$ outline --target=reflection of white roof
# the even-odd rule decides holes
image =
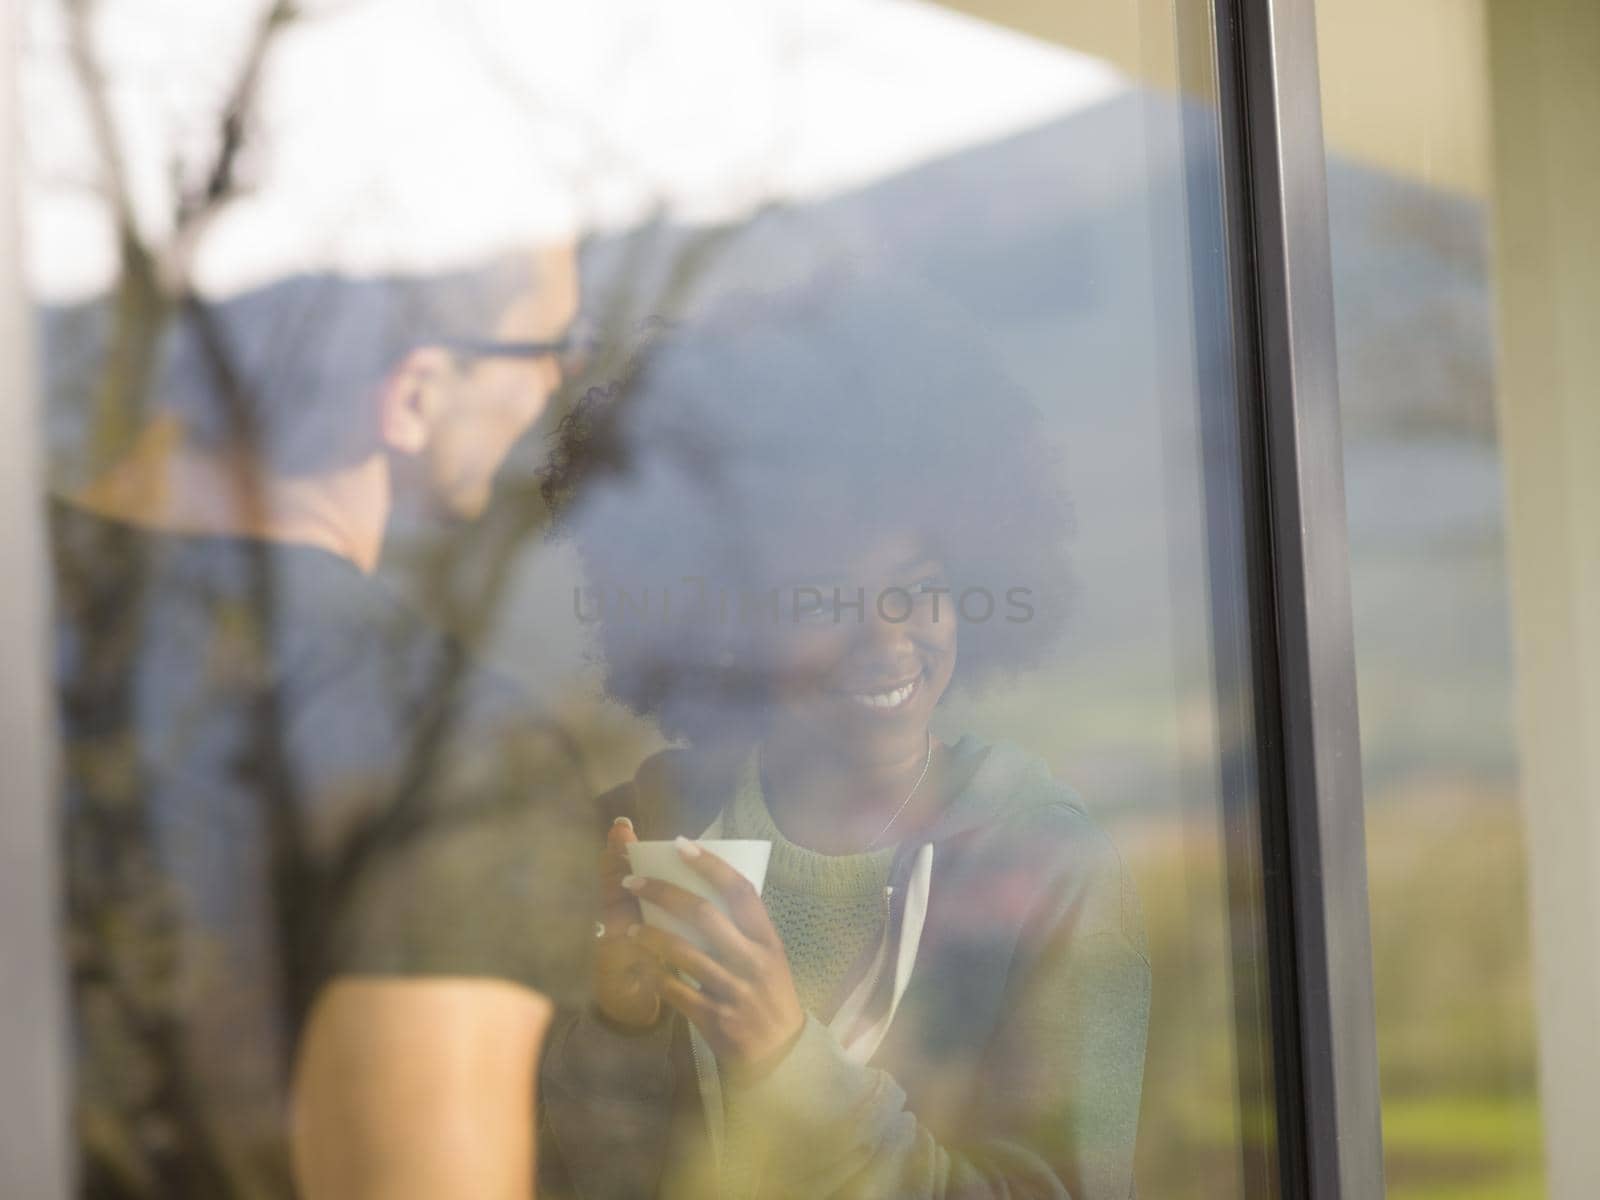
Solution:
[[[253,187],[208,230],[197,261],[197,280],[209,291],[233,291],[297,269],[426,270],[462,261],[515,241],[563,238],[580,229],[627,226],[660,209],[686,220],[726,219],[769,202],[823,196],[1070,112],[1123,89],[1122,79],[1100,62],[910,0],[589,0],[565,4],[504,0],[325,0],[275,41],[241,173]],[[153,237],[170,226],[172,161],[203,162],[219,105],[261,3],[106,0],[101,33],[141,220]],[[104,209],[84,181],[93,175],[80,111],[43,4],[35,3],[27,78],[30,268],[36,292],[49,299],[82,296],[104,287],[114,263]]]

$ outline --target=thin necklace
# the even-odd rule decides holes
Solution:
[[[871,852],[903,813],[928,775],[931,764],[932,747],[931,730],[927,734],[927,747],[924,764],[914,784],[894,813],[876,836],[867,843],[864,852]]]

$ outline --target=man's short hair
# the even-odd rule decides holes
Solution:
[[[501,254],[471,267],[438,274],[355,277],[325,273],[292,276],[178,316],[165,342],[156,402],[181,416],[190,444],[208,450],[245,449],[283,473],[312,473],[360,461],[380,446],[376,391],[410,350],[452,338],[488,338],[511,304],[540,286],[538,263],[531,251]]]

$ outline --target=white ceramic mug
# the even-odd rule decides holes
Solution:
[[[673,884],[710,901],[723,913],[729,912],[726,903],[707,880],[683,859],[674,841],[640,841],[626,845],[631,874]],[[771,841],[756,839],[706,839],[693,843],[726,862],[753,885],[758,894],[762,891],[771,851]],[[641,912],[647,924],[678,935],[701,949],[708,948],[698,930],[649,901],[641,898]]]

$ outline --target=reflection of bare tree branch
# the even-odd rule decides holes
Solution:
[[[212,220],[235,194],[237,162],[245,144],[247,123],[254,106],[268,49],[275,34],[298,16],[293,0],[275,0],[258,24],[246,49],[239,76],[221,115],[218,149],[199,194],[179,197],[177,228],[168,276],[169,286],[186,290],[195,247]]]
[[[96,392],[90,466],[94,475],[118,457],[144,418],[155,375],[157,346],[170,321],[183,320],[195,336],[237,446],[260,443],[259,412],[221,322],[192,285],[194,258],[212,224],[238,194],[241,159],[249,149],[252,113],[273,39],[297,14],[290,0],[273,1],[250,35],[236,80],[219,114],[214,154],[189,190],[178,188],[172,235],[157,245],[140,224],[106,76],[94,43],[95,0],[61,0],[68,17],[68,51],[83,95],[119,246],[121,268],[111,303],[112,342]],[[429,692],[437,701],[414,741],[400,791],[350,843],[347,854],[326,868],[317,866],[301,827],[298,786],[285,737],[289,717],[280,694],[268,686],[254,698],[247,752],[267,836],[285,1012],[301,1015],[318,966],[304,934],[331,921],[368,871],[421,835],[493,816],[508,804],[538,803],[515,788],[503,789],[487,803],[441,813],[436,796],[463,708],[453,702],[466,688],[472,661],[465,655],[447,658]],[[548,515],[535,483],[508,486],[475,534],[430,547],[424,578],[441,581],[448,623],[475,643],[506,602],[519,553],[544,530]],[[647,314],[680,311],[733,229],[697,234],[677,248],[665,285],[648,291],[640,284],[663,226],[643,230],[627,248],[619,282],[600,307],[612,354],[595,366],[601,377],[622,372],[628,352],[627,338]],[[183,1077],[176,1015],[139,1007],[111,989],[114,1002],[130,1006],[127,1026],[152,1046],[165,1072],[166,1100],[184,1124],[179,1134],[220,1177],[227,1171],[206,1136],[203,1116]],[[251,606],[260,619],[259,646],[272,654],[281,612],[270,542],[248,540]],[[129,845],[154,824],[143,810],[108,821],[102,838],[110,845]],[[239,512],[261,511],[265,479],[243,471],[234,478]],[[583,759],[566,731],[551,722],[532,731],[564,750],[563,757],[581,772]],[[130,608],[151,600],[136,568],[125,589]],[[557,424],[580,391],[576,386],[555,399],[548,424]],[[225,1195],[226,1183],[208,1181],[197,1193]],[[136,645],[123,655],[131,668],[140,650]],[[525,90],[517,93],[524,104],[539,102]],[[137,718],[129,711],[125,725],[137,731]]]
[[[101,182],[107,193],[118,229],[130,232],[123,249],[137,251],[144,248],[137,235],[137,224],[128,184],[129,173],[111,109],[105,77],[94,46],[93,16],[95,5],[92,0],[64,0],[67,23],[67,51],[84,99],[95,149],[102,163]]]
[[[485,518],[482,538],[449,541],[439,547],[444,559],[432,577],[447,583],[468,565],[463,560],[468,553],[480,556],[482,561],[463,573],[476,584],[463,595],[453,589],[446,597],[451,626],[480,635],[503,599],[516,553],[531,535],[541,532],[548,516],[537,480],[506,486],[504,500]],[[608,350],[597,365],[601,378],[616,378],[630,369],[631,348],[627,339],[649,315],[672,317],[684,310],[695,286],[702,280],[716,254],[738,231],[730,226],[695,234],[675,256],[670,275],[654,298],[642,296],[626,287],[632,271],[623,271],[616,291],[605,299],[603,328],[608,332]],[[558,397],[547,420],[557,426],[580,393],[577,388],[567,388]],[[653,229],[640,233],[637,242],[642,257]],[[625,406],[631,393],[626,387],[619,394],[619,403]]]
[[[437,585],[434,600],[450,628],[462,632],[470,645],[478,644],[506,599],[519,553],[547,529],[549,512],[537,480],[503,487],[473,536],[439,540],[424,558],[417,575]],[[468,655],[447,658],[428,693],[444,698],[417,738],[400,795],[351,845],[328,881],[327,898],[335,910],[384,855],[397,852],[424,830],[431,834],[444,827],[492,817],[507,801],[442,814],[429,811],[430,792],[454,731],[455,703],[473,663]],[[644,274],[642,268],[663,228],[654,223],[634,235],[615,291],[596,306],[601,314],[603,353],[581,380],[570,383],[554,398],[543,428],[558,428],[590,379],[616,379],[638,368],[630,338],[648,314],[673,315],[682,311],[718,253],[738,233],[737,227],[724,227],[696,234],[676,253],[669,276],[659,291],[647,297],[628,286]],[[552,722],[541,721],[537,728],[566,751],[579,774],[583,774],[582,755],[569,733]],[[539,798],[509,797],[511,803],[539,803]],[[621,387],[616,394],[625,405],[629,390]]]
[[[174,234],[166,247],[155,247],[144,235],[129,185],[130,172],[111,106],[108,80],[95,46],[94,16],[98,6],[93,0],[65,0],[66,50],[84,100],[92,142],[100,163],[99,182],[108,200],[117,241],[120,267],[113,306],[113,331],[107,369],[102,373],[92,419],[91,476],[114,459],[142,423],[154,370],[157,344],[170,317],[187,302],[194,251],[206,228],[234,195],[235,169],[271,39],[296,15],[290,0],[276,0],[258,24],[246,48],[241,72],[221,115],[218,148],[200,195],[178,199]]]
[[[111,210],[120,263],[113,305],[113,329],[106,368],[101,374],[91,416],[91,475],[111,463],[139,426],[144,400],[154,366],[156,345],[169,312],[156,259],[141,236],[128,182],[129,172],[111,108],[105,76],[95,50],[92,0],[65,0],[68,56],[84,99],[92,141],[101,165],[99,181]]]
[[[234,431],[248,445],[255,415],[219,328],[190,283],[191,260],[200,236],[234,193],[236,164],[271,38],[293,17],[291,4],[275,2],[255,31],[222,118],[218,147],[201,196],[179,201],[173,237],[163,251],[144,238],[129,186],[129,171],[110,104],[108,81],[95,50],[92,0],[65,0],[69,56],[82,93],[118,243],[120,266],[112,308],[113,334],[91,419],[91,477],[113,462],[143,423],[160,338],[175,315],[189,322],[199,339]],[[275,690],[262,688],[252,722],[254,766],[262,778],[262,818],[269,835],[285,993],[295,1005],[303,1001],[308,963],[294,931],[300,928],[300,908],[315,896],[300,867],[307,861],[292,799],[294,795],[283,736],[286,725]],[[209,1134],[203,1106],[182,1068],[180,1015],[164,1006],[149,1012],[115,986],[102,990],[137,1044],[146,1047],[160,1082],[155,1104],[176,1119],[188,1166],[199,1175],[185,1181],[198,1194],[226,1194],[230,1188],[224,1155]],[[141,907],[140,889],[148,882],[134,870],[130,896],[79,895],[74,912],[89,922],[91,946],[97,936],[162,938],[160,930],[120,928],[117,908],[126,902]],[[147,796],[135,787],[128,813],[85,814],[113,857],[133,851],[152,827]],[[277,610],[268,544],[252,542],[250,590],[261,618],[260,643],[270,653]],[[150,598],[142,560],[135,561],[122,585],[129,607],[137,612]],[[237,476],[239,511],[252,511],[261,495],[259,477]],[[125,670],[132,670],[139,650],[135,645],[120,656]],[[138,723],[130,710],[120,723],[138,736]]]
[[[314,965],[297,932],[306,928],[303,914],[315,901],[315,879],[309,872],[310,856],[299,818],[294,770],[285,741],[288,719],[276,687],[266,687],[255,692],[252,726],[255,769],[260,782],[259,797],[263,826],[268,830],[274,903],[278,910],[277,926],[287,1013],[298,1014],[306,1003]],[[197,334],[239,445],[253,445],[260,435],[247,385],[233,366],[232,355],[210,308],[191,292],[185,297],[183,315]],[[270,545],[261,539],[243,539],[249,549],[251,608],[260,615],[263,650],[270,655],[276,642],[281,613]],[[260,476],[240,474],[237,482],[242,497],[261,493]]]

